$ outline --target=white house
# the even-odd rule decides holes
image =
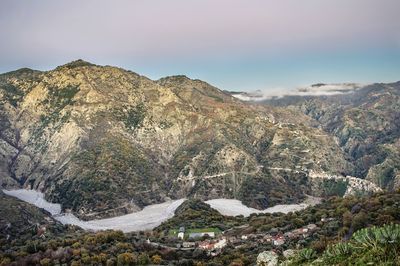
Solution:
[[[224,238],[220,240],[216,243],[215,242],[214,248],[216,249],[220,249],[224,248],[227,244],[227,240]]]
[[[273,245],[275,246],[279,246],[284,244],[285,242],[285,238],[282,236],[277,236],[279,237],[275,237],[273,240]]]

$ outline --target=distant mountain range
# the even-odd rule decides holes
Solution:
[[[400,82],[395,83],[363,85],[357,84],[315,84],[309,87],[295,90],[289,93],[270,95],[262,94],[259,90],[255,95],[251,93],[233,93],[234,96],[263,105],[278,107],[298,111],[310,117],[317,123],[315,126],[322,129],[329,134],[333,136],[343,151],[349,156],[354,167],[354,175],[371,181],[386,189],[392,190],[400,187],[400,107]]]
[[[399,132],[400,118],[399,83],[362,86],[354,84],[329,86],[320,84],[299,91],[300,95],[288,95],[266,99],[260,93],[240,94],[223,91],[201,80],[192,80],[185,76],[170,76],[155,81],[130,71],[110,66],[99,66],[78,59],[48,72],[22,69],[0,75],[0,178],[3,188],[25,187],[42,191],[49,201],[60,203],[64,209],[69,209],[82,219],[90,219],[113,216],[136,211],[147,205],[185,197],[205,200],[217,198],[236,198],[251,207],[261,209],[281,203],[296,203],[304,199],[306,193],[317,196],[342,195],[349,193],[368,193],[374,190],[374,183],[385,189],[399,188]],[[368,179],[357,185],[348,175]],[[257,103],[241,101],[244,97],[261,99]],[[323,96],[313,92],[324,91]]]

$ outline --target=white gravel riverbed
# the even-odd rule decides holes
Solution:
[[[150,230],[158,226],[163,222],[173,217],[175,210],[187,199],[181,199],[147,206],[140,211],[125,215],[110,218],[85,221],[79,219],[71,213],[62,213],[60,204],[51,203],[45,200],[43,193],[32,190],[20,189],[16,190],[2,190],[5,194],[12,196],[50,212],[54,218],[63,224],[70,224],[78,226],[86,230],[94,230],[94,231],[111,229],[118,230],[125,232],[129,232],[145,230]],[[242,215],[246,217],[253,213],[272,213],[279,212],[286,213],[301,210],[319,203],[321,199],[309,196],[304,202],[299,204],[277,205],[263,210],[259,210],[245,206],[240,200],[230,199],[214,199],[205,202],[224,215],[231,216]]]

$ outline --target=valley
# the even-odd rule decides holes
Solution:
[[[92,231],[107,230],[119,230],[126,232],[149,230],[153,229],[173,216],[177,207],[183,203],[184,199],[180,200],[162,203],[149,206],[138,212],[106,219],[86,221],[82,221],[71,213],[61,213],[61,205],[47,202],[44,198],[44,194],[30,190],[22,190],[2,190],[5,194],[19,199],[24,201],[48,212],[52,215],[53,218],[64,225],[74,225],[86,230]]]
[[[234,0],[170,1],[48,0],[0,0],[0,266],[365,266],[400,266],[400,0],[346,0],[328,1],[308,0],[254,1]]]
[[[182,198],[196,198],[204,200],[219,198],[240,199],[246,206],[258,209],[264,209],[277,204],[293,204],[301,202],[307,194],[319,196],[323,191],[314,191],[308,176],[310,171],[340,175],[351,173],[353,167],[332,137],[312,127],[312,120],[301,113],[270,107],[254,106],[241,101],[203,81],[190,79],[184,76],[173,76],[154,81],[130,71],[108,66],[98,66],[84,61],[78,60],[45,72],[24,69],[0,75],[1,108],[0,115],[3,122],[0,129],[2,161],[0,172],[3,188],[29,188],[43,192],[47,200],[61,204],[63,209],[71,211],[79,218],[88,220],[113,217],[138,211],[149,205]],[[297,169],[293,172],[282,172],[273,170],[280,168]]]
[[[86,230],[92,231],[109,230],[120,230],[126,233],[138,231],[151,230],[157,227],[163,222],[173,217],[176,210],[186,199],[183,199],[147,206],[141,211],[125,215],[110,218],[85,221],[79,219],[71,213],[62,213],[60,204],[51,203],[46,201],[43,194],[35,191],[22,189],[20,190],[2,190],[6,195],[11,196],[33,205],[50,213],[54,219],[65,225],[74,225]],[[215,199],[204,202],[209,205],[214,209],[225,215],[232,216],[243,215],[246,217],[251,214],[262,213],[287,213],[293,211],[298,211],[317,204],[321,201],[318,198],[310,197],[307,200],[299,204],[279,205],[262,210],[259,210],[247,207],[237,200],[225,199]]]
[[[0,179],[3,217],[0,221],[0,264],[27,265],[49,259],[67,263],[123,265],[158,263],[177,265],[183,260],[199,263],[211,261],[209,265],[231,265],[232,260],[242,261],[237,265],[252,265],[258,260],[272,258],[296,265],[307,262],[302,247],[314,259],[342,239],[350,239],[354,232],[368,226],[384,226],[400,220],[397,201],[399,185],[399,83],[365,85],[320,85],[301,90],[301,95],[293,94],[267,98],[223,91],[203,81],[182,76],[173,76],[153,80],[128,70],[110,66],[100,66],[79,59],[48,71],[22,69],[0,75]]]

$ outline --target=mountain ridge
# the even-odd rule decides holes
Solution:
[[[399,186],[400,171],[399,148],[400,130],[399,126],[400,106],[400,81],[391,83],[377,83],[365,86],[347,94],[341,95],[300,97],[302,96],[288,96],[277,99],[266,100],[259,103],[271,106],[278,106],[299,111],[314,119],[319,127],[329,134],[334,136],[341,147],[351,158],[356,168],[353,174],[359,177],[368,179],[384,188],[396,190]]]
[[[19,187],[32,188],[44,192],[47,200],[63,204],[63,208],[71,210],[81,218],[109,217],[139,210],[145,206],[167,200],[186,197],[204,200],[223,197],[240,199],[248,206],[261,209],[280,203],[296,203],[302,200],[305,194],[323,195],[331,193],[315,185],[308,175],[310,171],[340,175],[351,174],[353,167],[332,137],[312,126],[313,120],[297,111],[276,107],[250,105],[203,81],[190,79],[181,75],[162,78],[156,81],[127,70],[108,66],[99,66],[77,60],[49,71],[39,72],[27,72],[21,77],[15,73],[0,76],[0,118],[2,122],[0,129],[0,151],[4,159],[0,165],[0,178],[5,188]]]

